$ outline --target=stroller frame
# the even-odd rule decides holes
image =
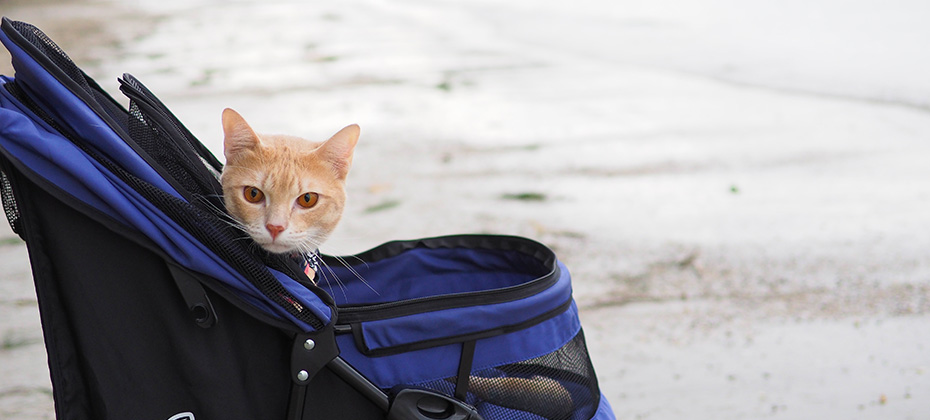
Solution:
[[[198,247],[211,216],[196,207],[218,190],[214,174],[223,167],[144,86],[128,74],[123,76],[121,89],[132,99],[128,111],[107,95],[37,28],[3,18],[0,37],[13,55],[17,79],[3,77],[0,92],[0,192],[8,222],[27,243],[52,378],[56,415],[59,419],[120,418],[159,419],[230,418],[456,420],[491,418],[613,419],[608,402],[600,396],[571,299],[568,273],[547,247],[519,237],[471,235],[391,242],[359,255],[383,271],[393,272],[420,258],[450,266],[424,268],[454,274],[479,260],[503,271],[488,274],[489,290],[427,290],[425,296],[401,296],[386,302],[373,297],[340,303],[308,281],[291,261],[268,254],[230,256],[221,243]],[[70,178],[63,163],[85,158],[115,186],[157,218],[165,211],[178,235],[147,231],[105,201],[104,194]],[[508,395],[494,405],[481,387],[514,378],[543,378],[549,392],[570,393],[553,379],[571,385],[572,409],[543,407],[546,394],[520,403],[520,396]],[[389,332],[442,314],[453,319],[516,305],[521,318],[488,326],[467,326],[455,334]],[[508,347],[546,331],[560,331],[517,359],[497,361],[487,349],[491,341]],[[410,374],[404,382],[391,376],[397,368],[372,368],[379,363],[406,363],[428,355],[437,366],[437,374]],[[204,263],[197,252],[204,252],[233,269],[224,273]],[[104,130],[120,144],[100,145],[96,130]],[[56,157],[59,150],[42,142],[73,148],[67,159]],[[55,104],[55,96],[73,96],[76,107]],[[573,358],[567,367],[539,360]],[[189,252],[165,243],[194,243]],[[227,279],[229,271],[246,280]],[[99,124],[81,123],[89,118],[100,120]]]

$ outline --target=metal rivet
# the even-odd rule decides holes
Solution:
[[[304,344],[305,349],[308,350],[312,350],[315,346],[315,342],[311,339],[307,339]]]
[[[302,370],[297,373],[297,379],[300,381],[305,381],[309,378],[309,374],[306,370]]]

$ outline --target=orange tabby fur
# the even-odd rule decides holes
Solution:
[[[225,204],[229,213],[260,246],[273,253],[314,252],[333,230],[341,217],[345,203],[345,180],[351,165],[353,153],[360,131],[357,125],[347,126],[325,142],[313,142],[294,136],[256,134],[237,112],[227,108],[223,113],[225,167],[221,176]],[[315,205],[309,208],[299,205],[298,200],[308,192],[319,195]],[[247,201],[246,190],[249,186],[261,190],[261,200],[256,202]]]

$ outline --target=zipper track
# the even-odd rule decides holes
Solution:
[[[439,295],[368,305],[338,307],[337,325],[343,325],[361,322],[393,318],[445,309],[450,309],[471,306],[504,303],[529,297],[539,293],[556,284],[561,274],[559,267],[554,264],[552,270],[545,275],[525,283],[504,288],[490,290],[460,293],[452,295]]]

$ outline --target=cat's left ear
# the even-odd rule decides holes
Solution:
[[[320,146],[319,150],[332,165],[337,175],[341,179],[345,179],[351,166],[354,149],[360,136],[360,126],[353,124],[344,128],[338,132]]]

